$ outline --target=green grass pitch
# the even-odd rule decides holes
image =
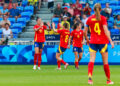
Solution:
[[[56,70],[57,65],[43,65],[41,66],[41,70],[32,70],[32,65],[0,65],[0,86],[90,86],[87,83],[88,76],[87,75],[87,65],[80,65],[80,69],[78,70],[75,69],[74,66],[69,66],[67,70],[64,70],[63,65],[61,71]],[[109,86],[107,85],[106,84],[106,78],[104,74],[103,67],[104,66],[95,66],[94,69],[94,73],[93,77],[94,85],[92,86]],[[120,86],[120,66],[110,66],[111,70],[111,79],[116,83],[113,85],[108,85],[111,86]]]

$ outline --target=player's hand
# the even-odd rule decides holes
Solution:
[[[52,26],[53,27],[55,27],[55,23],[53,21]]]
[[[50,22],[47,22],[47,25],[50,26]]]
[[[84,43],[86,42],[82,42],[82,45],[86,44]]]
[[[111,45],[113,49],[114,47],[114,42],[112,40]]]
[[[70,49],[70,45],[68,45],[68,49]]]
[[[87,44],[89,47],[89,40],[87,40]]]

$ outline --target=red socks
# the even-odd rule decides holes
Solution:
[[[40,67],[41,63],[41,54],[37,54],[39,55],[38,60],[38,67]]]
[[[35,54],[34,57],[34,65],[36,65],[38,56],[38,54]]]
[[[64,60],[62,58],[61,63],[63,63],[65,66],[66,62],[62,61]]]
[[[57,61],[58,67],[59,68],[61,68],[61,61]]]
[[[107,64],[105,64],[104,67],[105,74],[107,78],[107,80],[110,80],[110,72],[109,65]]]
[[[77,62],[75,62],[75,67],[78,67],[79,65],[79,63]]]
[[[94,66],[94,62],[89,62],[88,67],[88,74],[89,78],[92,78],[92,75]]]

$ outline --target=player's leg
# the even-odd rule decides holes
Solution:
[[[66,49],[59,46],[59,47],[56,54],[56,58],[58,62],[58,65],[60,68],[59,64],[63,63],[65,66],[65,70],[67,68],[68,64],[69,63],[67,63],[61,58],[60,57],[65,51]]]
[[[82,59],[83,53],[83,48],[79,48],[78,54],[79,52],[79,57],[78,61],[80,61]]]
[[[78,58],[78,47],[73,47],[73,51],[75,56],[75,68],[78,69],[79,69],[79,65]]]
[[[62,53],[58,53],[57,51],[56,56],[58,68],[56,69],[61,70],[61,60],[63,60],[59,57],[63,54]]]
[[[35,49],[34,60],[34,65],[33,69],[35,70],[36,68],[37,60],[39,56],[39,47],[37,42],[36,41],[34,45]]]
[[[88,74],[89,80],[92,80],[92,76],[93,72],[94,64],[96,56],[96,52],[90,52],[90,61],[88,65]]]
[[[88,79],[88,84],[93,84],[92,77],[94,65],[95,60],[96,56],[97,48],[95,44],[90,44],[89,50],[90,52],[90,61],[88,65],[88,77],[89,81]]]
[[[40,71],[40,66],[42,61],[42,57],[41,57],[44,46],[44,43],[39,43],[39,51],[38,64],[38,68]]]
[[[102,48],[104,49],[103,52],[101,51],[102,58],[103,60],[104,70],[107,80],[107,84],[114,84],[110,79],[110,70],[108,62],[108,52],[107,48]]]
[[[78,52],[74,52],[75,58],[75,68],[78,69],[79,69],[79,65],[78,58]]]

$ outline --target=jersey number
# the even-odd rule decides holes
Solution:
[[[65,37],[65,41],[67,44],[69,37],[69,35],[66,35]]]
[[[101,32],[100,28],[99,23],[95,23],[94,30],[99,36],[101,33]]]

